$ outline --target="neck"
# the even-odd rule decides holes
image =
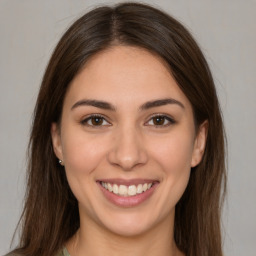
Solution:
[[[144,255],[151,256],[181,256],[183,255],[176,246],[173,236],[173,230],[174,216],[172,216],[162,223],[158,223],[156,226],[144,233],[134,236],[121,236],[110,231],[92,222],[88,221],[81,222],[80,228],[73,238],[68,242],[66,246],[71,256],[82,256],[86,255],[95,256],[101,255],[108,256],[119,256],[121,251],[121,256],[140,256]]]

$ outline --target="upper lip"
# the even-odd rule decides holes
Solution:
[[[158,180],[148,179],[125,179],[116,178],[112,179],[101,179],[97,180],[97,182],[101,182],[113,184],[122,185],[130,186],[131,185],[137,185],[142,184],[142,185],[146,183],[148,184],[151,183],[155,183],[159,182]]]

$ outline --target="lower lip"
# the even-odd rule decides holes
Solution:
[[[123,207],[133,207],[141,204],[145,201],[150,198],[158,185],[158,183],[155,183],[151,188],[140,194],[139,194],[132,196],[126,196],[126,197],[115,194],[109,191],[102,186],[101,185],[98,181],[97,183],[106,198],[112,203],[118,206]]]

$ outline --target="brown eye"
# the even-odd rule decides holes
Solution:
[[[110,123],[106,121],[106,120],[103,116],[97,115],[92,115],[87,118],[81,121],[81,124],[84,125],[93,127],[108,126],[110,125]]]
[[[92,117],[91,120],[92,125],[97,126],[104,124],[103,123],[103,118],[101,117]]]
[[[155,125],[164,125],[166,119],[164,118],[166,117],[161,116],[157,116],[152,118],[154,126]]]
[[[175,120],[168,116],[162,115],[157,115],[155,116],[154,116],[148,121],[146,125],[150,126],[161,127],[165,127],[176,123]]]

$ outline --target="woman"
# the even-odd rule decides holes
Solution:
[[[69,255],[73,256],[88,255],[193,255],[222,256],[220,216],[222,197],[225,191],[224,130],[218,101],[213,80],[203,54],[187,30],[176,20],[164,13],[147,5],[132,3],[124,3],[113,7],[99,7],[86,14],[75,22],[62,37],[52,56],[44,76],[36,105],[30,143],[30,163],[28,169],[28,184],[26,201],[22,217],[22,229],[20,245],[11,255]]]

